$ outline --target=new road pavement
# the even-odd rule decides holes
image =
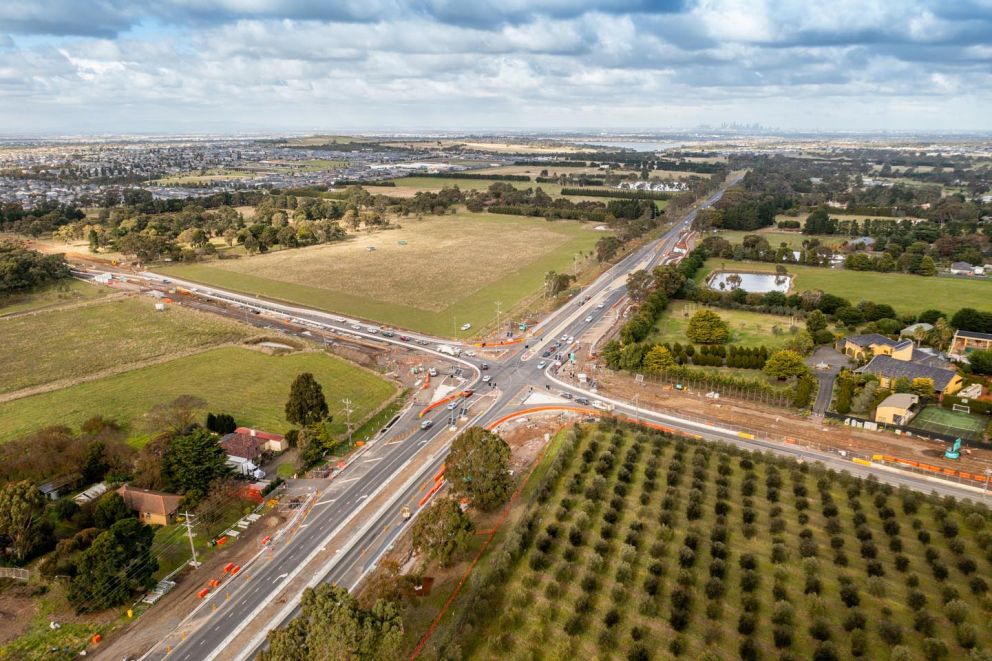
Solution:
[[[440,469],[454,430],[449,428],[453,412],[441,405],[421,418],[420,409],[409,407],[391,427],[359,452],[310,504],[304,520],[281,537],[268,542],[256,560],[204,602],[169,636],[141,658],[191,661],[252,658],[265,644],[265,631],[285,624],[297,611],[297,602],[304,587],[326,581],[354,589],[411,521],[401,515],[406,506],[415,518],[426,486]],[[500,361],[467,356],[464,345],[459,358],[438,351],[440,345],[458,344],[416,333],[403,333],[408,339],[384,336],[367,322],[148,273],[138,276],[151,285],[185,286],[198,296],[320,331],[370,338],[420,351],[461,369],[461,377],[447,376],[447,383],[459,390],[470,389],[475,393],[458,405],[468,407],[468,415],[454,420],[458,431],[472,425],[486,426],[511,413],[529,410],[528,399],[541,392],[543,399],[596,415],[596,409],[576,406],[574,396],[597,400],[618,416],[662,426],[697,437],[785,455],[804,461],[819,461],[829,467],[922,491],[974,498],[975,489],[913,474],[858,465],[843,456],[756,438],[728,427],[647,410],[621,400],[610,400],[556,373],[558,367],[542,354],[556,341],[562,353],[582,345],[583,336],[625,299],[627,274],[672,259],[677,243],[685,240],[697,210],[714,204],[722,194],[721,189],[660,236],[621,260],[564,306],[544,318],[525,343],[511,346]],[[424,430],[422,421],[430,419],[434,425]],[[480,370],[483,361],[490,363],[489,371]],[[482,383],[483,372],[491,381]]]

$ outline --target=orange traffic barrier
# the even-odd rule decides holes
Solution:
[[[429,387],[430,383],[430,375],[428,372],[425,377],[424,383],[421,389],[426,389]]]
[[[225,535],[217,539],[216,544],[217,546],[221,546],[225,544],[228,539],[229,538]]]
[[[93,644],[99,644],[102,640],[102,636],[98,633],[92,636],[91,640]]]
[[[518,344],[524,341],[524,337],[515,339],[497,342],[483,342],[475,343],[474,346],[479,348],[508,346],[511,345]]]
[[[214,588],[219,587],[220,583],[220,580],[216,579],[210,579],[212,580],[208,581],[208,585],[210,588]]]
[[[271,540],[271,536],[267,535],[261,540],[261,544],[264,545],[268,544]]]
[[[224,567],[223,569],[224,573],[230,573],[233,568],[235,567],[234,563],[227,563]]]
[[[462,397],[462,392],[460,391],[442,398],[430,404],[420,412],[419,417],[422,417],[432,410],[443,404],[445,404],[451,401]]]
[[[436,482],[443,478],[444,473],[446,468],[446,464],[442,464],[439,470],[435,475],[433,478],[433,481]]]
[[[241,570],[241,566],[239,565],[235,565],[231,570],[230,574],[232,575],[232,576],[236,574]]]
[[[421,507],[434,495],[443,487],[444,481],[435,484],[428,492],[419,502],[418,506]]]
[[[197,593],[198,597],[198,598],[202,599],[206,597],[210,592],[210,588],[203,588]]]

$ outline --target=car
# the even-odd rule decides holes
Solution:
[[[355,331],[361,330],[361,326],[357,324],[353,324],[349,327],[353,330],[357,330]]]
[[[392,331],[387,330],[382,332],[383,337],[392,337],[394,336],[394,332]]]
[[[545,358],[549,357],[551,354],[551,350],[546,350],[542,353],[542,357]]]
[[[491,380],[491,376],[489,375],[485,375],[482,377],[482,381],[485,383],[489,383]]]
[[[591,322],[593,321],[593,317],[590,315],[585,318],[585,322]]]
[[[470,389],[465,389],[467,390],[462,391],[461,395],[463,398],[467,398],[471,397],[474,393],[474,391]]]
[[[565,335],[561,336],[560,341],[563,342],[567,342],[569,338],[569,337],[566,333]]]
[[[596,307],[596,309],[602,309],[605,307],[605,303],[599,303]]]
[[[476,352],[472,350],[470,350],[466,352],[465,351],[465,355],[469,357],[473,357],[476,356]]]
[[[569,345],[573,343],[575,338],[571,336],[569,337],[568,338],[566,344],[570,344]]]
[[[421,426],[420,424],[421,429],[425,430],[430,429],[433,425],[433,421],[429,419],[425,419],[427,420],[422,421]]]
[[[366,328],[367,332],[371,333],[372,334],[376,334],[380,331],[378,327],[371,326]]]
[[[410,337],[406,335],[400,335],[398,338],[399,340],[404,341],[409,341],[410,339]]]
[[[467,331],[472,328],[470,323],[466,323],[461,326],[461,331]]]
[[[436,377],[438,374],[437,369],[432,367],[433,368],[430,368],[428,374],[432,377]]]
[[[480,370],[484,371],[489,369],[489,367],[490,367],[488,363],[482,363],[480,366]]]
[[[542,370],[547,366],[547,361],[542,361],[537,365],[537,369]]]
[[[570,393],[566,392],[561,392],[560,395],[563,398],[567,400],[571,400],[574,396]]]
[[[425,346],[429,344],[429,342],[427,340],[423,339],[418,339],[417,342],[418,346],[419,345]]]
[[[455,402],[451,402],[447,405],[447,409],[451,411],[455,410],[457,408],[457,404]]]
[[[575,397],[575,402],[582,405],[588,405],[591,403],[590,402],[587,398],[583,397]]]

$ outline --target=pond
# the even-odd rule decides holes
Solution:
[[[720,271],[710,275],[707,282],[709,288],[719,291],[729,291],[738,288],[750,293],[765,293],[775,291],[787,293],[791,287],[792,275],[778,275],[770,273],[761,274],[757,273],[735,272]]]

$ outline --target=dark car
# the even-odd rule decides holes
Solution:
[[[566,392],[562,392],[560,396],[565,399],[570,400],[573,398],[573,394]]]
[[[576,397],[575,400],[576,403],[584,405],[588,405],[591,403],[590,402],[587,398],[583,397]]]
[[[480,370],[482,370],[484,371],[489,369],[489,365],[486,363],[482,363],[480,366]]]
[[[400,335],[398,339],[402,341],[409,341],[410,339],[410,337],[405,335]]]

